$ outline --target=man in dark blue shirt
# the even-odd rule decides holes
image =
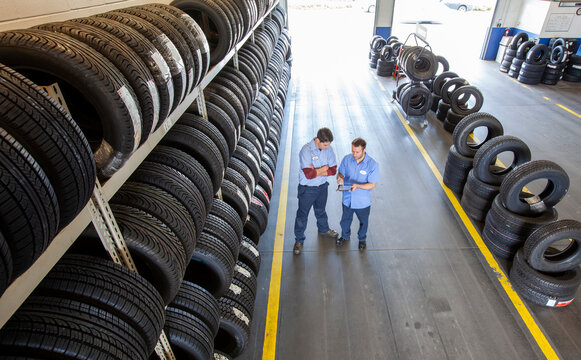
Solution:
[[[371,202],[371,191],[380,180],[378,163],[366,153],[366,141],[361,138],[357,138],[352,141],[352,154],[344,157],[341,162],[337,175],[337,184],[351,187],[349,191],[343,191],[342,204],[343,211],[340,223],[342,231],[341,237],[336,240],[336,245],[341,246],[350,239],[353,214],[357,214],[360,224],[358,232],[359,250],[364,250],[366,247],[366,241]]]
[[[326,177],[335,175],[337,167],[336,158],[333,150],[330,146],[333,139],[333,133],[327,128],[320,128],[317,133],[317,137],[305,144],[302,148],[299,154],[300,166],[298,192],[298,207],[296,215],[294,231],[295,235],[295,243],[293,251],[297,255],[301,253],[305,239],[305,230],[307,226],[309,210],[313,207],[317,222],[317,226],[319,233],[336,238],[339,234],[328,226],[328,218],[325,210],[326,206],[329,182],[328,184]]]

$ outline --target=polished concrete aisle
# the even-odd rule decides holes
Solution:
[[[300,14],[300,24],[293,20],[293,76],[285,110],[285,124],[277,166],[275,190],[267,229],[259,244],[262,261],[250,343],[240,359],[431,359],[542,359],[553,352],[562,359],[578,359],[581,353],[581,306],[578,301],[563,309],[544,308],[523,302],[524,309],[532,314],[531,319],[523,319],[474,241],[398,114],[390,98],[396,82],[390,78],[378,78],[368,67],[367,53],[369,29],[339,25],[355,22],[358,15],[343,10],[323,14],[317,11],[306,11]],[[360,136],[368,141],[367,153],[380,163],[381,180],[373,194],[367,250],[358,252],[356,238],[337,250],[333,240],[317,236],[314,216],[311,211],[304,252],[298,256],[292,254],[294,217],[297,207],[298,151],[323,126],[329,127],[335,134],[333,145],[338,161],[350,152],[351,139]],[[505,133],[521,137],[531,148],[534,159],[550,159],[560,164],[571,177],[571,190],[558,207],[560,218],[581,219],[581,163],[578,140],[581,135],[581,118],[555,104],[559,104],[581,115],[579,100],[580,86],[561,82],[558,87],[524,87],[498,71],[498,64],[475,60],[470,64],[452,64],[452,69],[482,90],[485,98],[484,110],[498,117],[505,127]],[[426,129],[412,120],[410,127],[439,172],[443,172],[451,137],[431,113]],[[277,317],[276,346],[263,349],[267,312],[274,304],[268,300],[269,287],[281,283]],[[285,220],[281,278],[271,278],[277,220]],[[331,176],[327,209],[331,227],[339,231],[341,199]],[[281,188],[288,185],[283,175],[285,147],[290,146],[288,197],[280,198]],[[500,262],[506,272],[509,264]],[[278,212],[280,202],[287,205]],[[531,332],[536,326],[542,333]]]

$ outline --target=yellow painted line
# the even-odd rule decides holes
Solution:
[[[407,125],[405,119],[395,105],[391,105],[397,114],[400,120],[440,184],[477,246],[500,283],[508,296],[511,302],[519,314],[543,353],[547,359],[559,359],[555,351],[516,292],[512,288],[510,281],[494,258],[492,254],[484,243],[480,235],[464,211],[453,192],[444,184],[442,176],[425,149],[409,125]]]
[[[548,101],[551,101],[551,99],[545,96],[543,96],[544,99]]]
[[[578,117],[581,118],[581,115],[580,115],[564,106],[560,104],[557,104],[557,106],[561,108]]]
[[[279,306],[282,267],[284,239],[286,218],[287,203],[290,165],[292,145],[295,107],[293,101],[290,108],[283,169],[281,188],[275,234],[273,255],[271,271],[268,301],[263,348],[262,360],[274,360],[276,353],[276,346]]]

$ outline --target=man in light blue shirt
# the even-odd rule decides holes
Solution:
[[[352,155],[346,155],[342,160],[337,175],[337,183],[351,188],[349,191],[343,191],[342,202],[343,213],[340,223],[342,231],[341,237],[336,240],[336,245],[341,246],[350,239],[353,214],[357,214],[360,224],[358,232],[359,246],[359,250],[364,250],[366,247],[366,241],[371,202],[371,191],[380,180],[378,163],[366,153],[366,141],[361,138],[357,138],[352,141]]]
[[[336,238],[339,234],[328,226],[328,217],[325,211],[329,184],[326,179],[327,176],[332,176],[336,174],[337,166],[335,155],[333,150],[330,146],[333,139],[333,133],[327,128],[319,129],[315,138],[303,146],[299,154],[300,168],[299,172],[298,199],[298,207],[296,215],[294,229],[295,237],[294,254],[297,255],[301,253],[305,239],[305,230],[307,226],[308,217],[311,207],[313,207],[317,222],[317,227],[320,234]]]

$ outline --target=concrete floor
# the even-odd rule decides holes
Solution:
[[[284,149],[288,141],[292,142],[286,214],[276,349],[276,359],[528,359],[545,357],[539,346],[470,236],[449,200],[399,118],[390,100],[396,82],[390,78],[376,78],[367,61],[368,29],[340,25],[355,21],[353,13],[325,14],[326,25],[316,21],[322,14],[311,11],[301,14],[303,27],[293,32],[293,78],[289,90],[273,199],[268,227],[259,244],[262,262],[250,344],[239,359],[262,359],[275,229],[277,222],[281,188],[283,184]],[[314,215],[309,220],[304,254],[292,255],[294,218],[297,207],[298,151],[323,125],[331,128],[336,136],[332,145],[339,160],[350,152],[350,141],[359,135],[368,141],[367,153],[380,163],[381,181],[374,191],[367,250],[359,253],[356,240],[337,250],[332,240],[317,237]],[[498,71],[498,63],[475,60],[451,67],[484,93],[484,111],[494,114],[504,125],[505,133],[520,137],[530,146],[534,159],[554,160],[567,171],[572,183],[568,195],[557,206],[561,219],[581,219],[581,159],[578,139],[581,135],[581,117],[556,106],[560,104],[581,115],[580,84],[561,82],[556,86],[523,86]],[[540,307],[523,301],[555,352],[561,359],[578,359],[581,353],[581,303],[574,301],[569,307],[558,309]],[[443,173],[451,136],[442,129],[441,123],[430,113],[426,129],[413,120],[410,126],[439,171]],[[335,179],[329,178],[331,184],[327,208],[331,227],[339,229],[341,195],[334,191]],[[335,24],[332,36],[323,30],[330,23]],[[293,123],[292,138],[288,138],[289,128],[290,116]],[[507,272],[509,264],[500,262]]]

